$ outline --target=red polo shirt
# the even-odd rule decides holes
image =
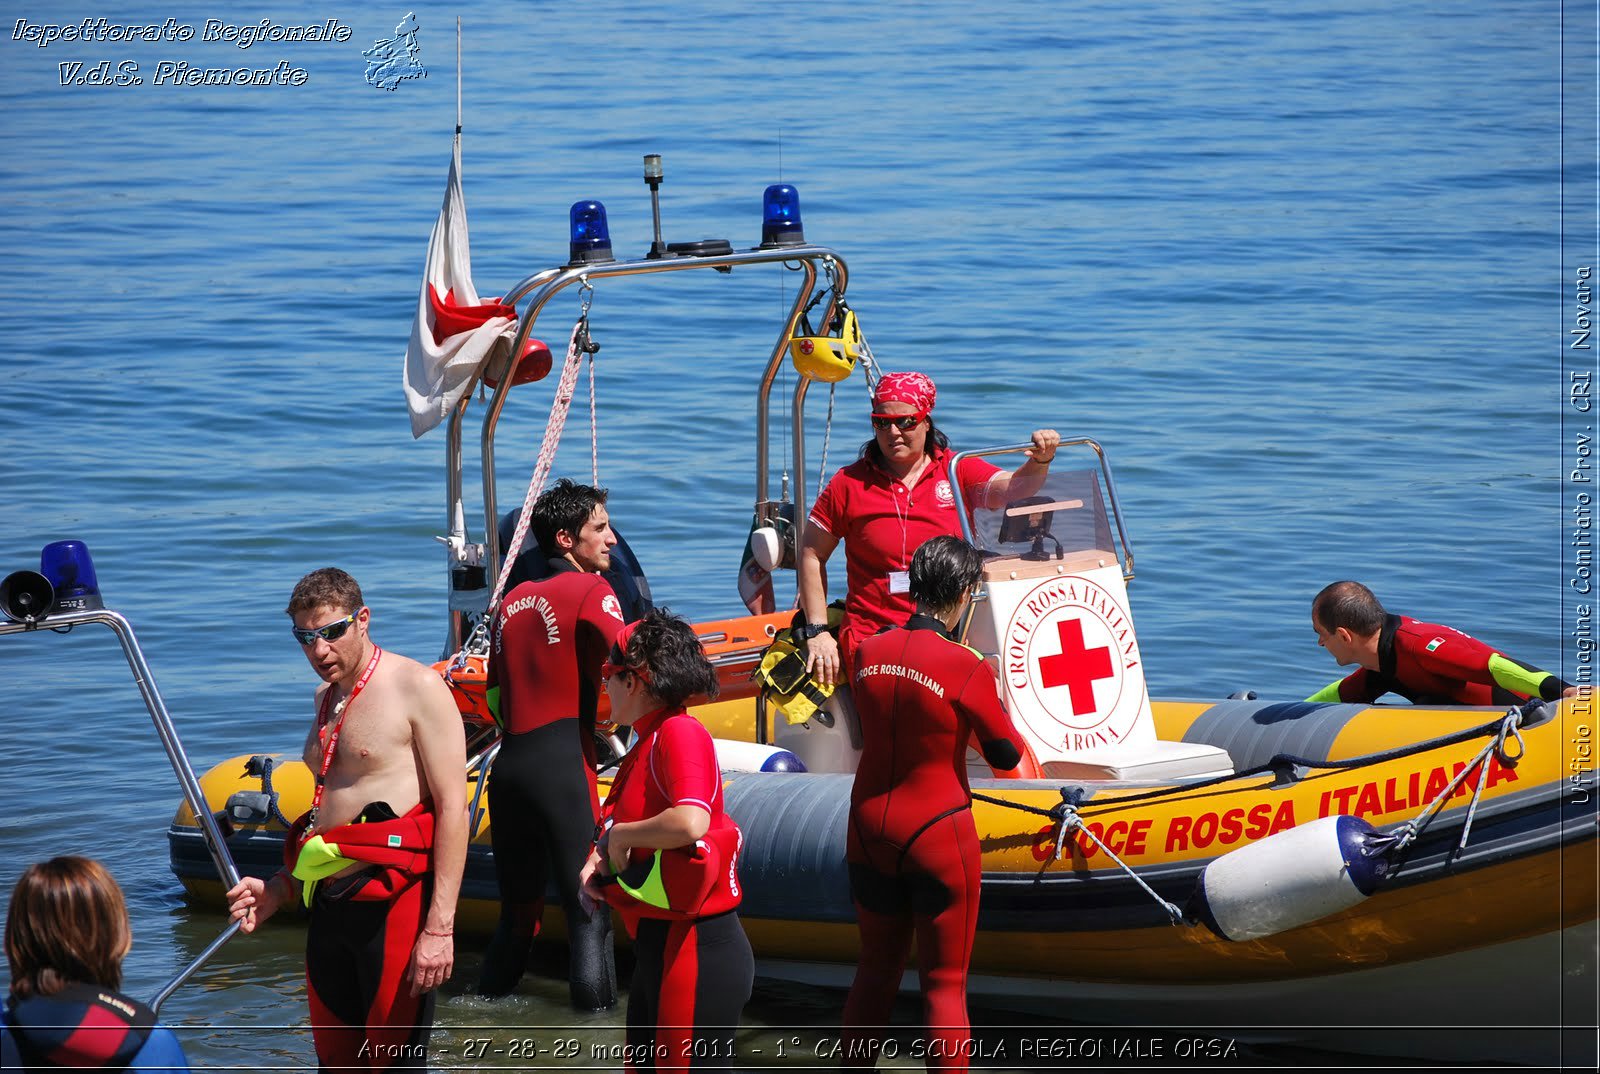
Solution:
[[[639,739],[624,759],[601,812],[619,824],[648,819],[675,805],[697,805],[714,818],[722,814],[722,779],[712,737],[705,727],[680,708],[659,710],[640,719],[633,728]],[[648,851],[636,850],[637,861],[648,857]]]
[[[711,733],[681,707],[658,710],[640,719],[632,726],[639,739],[624,757],[600,812],[601,825],[647,820],[672,807],[685,804],[704,809],[711,817],[708,832],[701,842],[722,833],[728,837],[724,842],[736,845],[738,837],[723,805],[723,781]],[[630,936],[636,934],[639,916],[668,916],[625,896],[608,899],[622,914]],[[709,913],[734,908],[740,899],[730,859],[725,879],[711,900]],[[654,852],[636,847],[630,853],[630,865],[648,861]],[[704,877],[690,869],[690,879]]]
[[[891,592],[890,573],[907,571],[916,549],[934,536],[962,534],[947,470],[953,451],[936,447],[930,463],[911,487],[865,458],[838,471],[816,500],[807,520],[845,543],[847,573],[845,616],[840,632],[840,649],[846,668],[850,668],[856,644],[887,626],[902,626],[915,609],[907,592]],[[999,469],[984,459],[963,459],[958,475],[964,500],[970,508]]]

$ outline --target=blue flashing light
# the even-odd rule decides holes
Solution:
[[[570,211],[570,264],[580,264],[610,261],[614,260],[605,209],[602,203],[595,201],[583,201],[572,204]]]
[[[774,184],[766,188],[763,198],[762,248],[805,244],[798,194],[793,186],[786,184]]]
[[[40,552],[41,573],[49,580],[55,591],[54,611],[82,611],[103,609],[103,605],[91,556],[85,544],[75,539],[50,543]]]

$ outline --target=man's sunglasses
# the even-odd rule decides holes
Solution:
[[[355,622],[359,613],[352,613],[344,618],[315,629],[291,628],[293,636],[302,647],[310,647],[319,639],[332,643],[342,637]]]
[[[903,432],[909,431],[917,427],[927,416],[927,411],[921,411],[907,415],[891,415],[875,413],[871,414],[871,423],[875,430],[886,430],[892,426]]]

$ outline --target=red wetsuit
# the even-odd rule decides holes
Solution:
[[[1396,693],[1416,704],[1453,704],[1497,706],[1516,705],[1536,695],[1548,701],[1559,698],[1568,685],[1560,679],[1507,656],[1492,647],[1450,627],[1387,614],[1379,634],[1378,651],[1380,667],[1376,672],[1362,667],[1336,684],[1338,701],[1371,703],[1387,693]],[[1313,696],[1312,700],[1334,700],[1332,686]]]
[[[890,573],[907,571],[914,552],[933,536],[962,534],[947,471],[952,450],[935,448],[932,459],[911,488],[868,459],[861,459],[838,471],[814,503],[807,520],[845,543],[847,578],[845,612],[839,635],[841,657],[847,670],[859,643],[886,626],[901,626],[915,609],[906,591],[891,592]],[[969,509],[979,500],[984,486],[1001,470],[985,460],[970,458],[962,462],[959,475],[964,500]]]
[[[753,983],[753,954],[737,915],[731,908],[707,917],[672,920],[649,916],[650,908],[622,897],[613,900],[634,940],[636,962],[627,1012],[627,1071],[679,1071],[691,1069],[731,1069],[734,1034]],[[723,808],[722,778],[710,732],[680,708],[648,714],[633,726],[639,738],[622,763],[602,810],[602,820],[621,823],[648,819],[673,806],[687,804],[707,810],[713,832],[732,826]],[[634,849],[629,861],[647,862],[654,852]],[[724,897],[716,905],[737,904],[737,889],[730,882],[732,898]]]
[[[953,641],[939,621],[915,614],[905,628],[889,630],[860,642],[852,686],[862,725],[864,745],[851,796],[847,854],[861,940],[858,966],[844,1012],[846,1065],[870,1065],[861,1027],[886,1025],[914,934],[932,1047],[927,1066],[966,1070],[965,1046],[970,1037],[966,1001],[966,978],[976,926],[981,879],[980,848],[971,812],[965,756],[973,736],[989,764],[999,771],[1016,767],[1024,745],[1000,703],[996,676],[977,652]]]
[[[609,913],[586,913],[578,899],[577,879],[591,846],[596,816],[594,730],[601,666],[624,623],[620,603],[602,576],[577,571],[567,560],[552,561],[553,574],[512,588],[497,619],[487,671],[487,699],[505,731],[488,785],[492,845],[501,900],[501,918],[482,965],[479,994],[501,996],[517,986],[542,915],[547,884],[554,880],[566,919],[572,958],[569,977],[572,1003],[579,1009],[604,1009],[616,1001]]]
[[[518,585],[506,596],[496,623],[486,685],[492,711],[496,712],[507,735],[524,734],[559,720],[581,717],[592,727],[600,689],[599,669],[624,623],[620,603],[603,576],[578,571],[567,560],[551,560],[552,572],[547,578]],[[586,735],[583,744],[592,759],[592,737]]]
[[[434,1016],[435,990],[413,997],[405,977],[417,939],[424,927],[431,893],[433,819],[430,802],[423,802],[398,819],[384,802],[368,804],[356,822],[322,832],[325,840],[342,848],[344,858],[369,863],[363,868],[316,882],[306,940],[306,977],[315,1051],[323,1069],[426,1070],[428,1041]],[[295,857],[300,828],[308,818],[302,816],[285,847],[286,858]]]

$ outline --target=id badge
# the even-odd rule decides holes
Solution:
[[[888,573],[889,589],[890,594],[900,594],[909,592],[909,571],[893,571]]]

